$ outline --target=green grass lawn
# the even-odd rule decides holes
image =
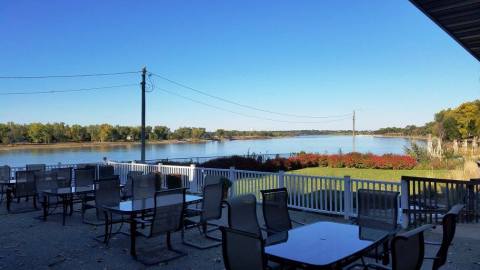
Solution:
[[[344,177],[342,176],[348,175],[352,178],[359,179],[377,180],[394,181],[399,181],[402,175],[407,176],[414,176],[434,178],[451,178],[451,171],[447,170],[393,170],[371,169],[342,168],[315,167],[291,171],[287,173],[321,176]]]

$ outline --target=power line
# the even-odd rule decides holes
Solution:
[[[0,76],[0,79],[38,79],[57,78],[66,78],[85,77],[89,77],[108,76],[112,76],[130,74],[140,73],[140,71],[129,71],[127,72],[106,73],[102,73],[82,74],[62,75],[54,75],[34,76]]]
[[[352,115],[351,113],[339,115],[321,116],[300,115],[273,111],[252,106],[243,104],[214,95],[208,93],[195,88],[191,87],[179,82],[170,79],[158,74],[150,72],[151,75],[155,76],[171,83],[190,90],[209,97],[231,104],[249,109],[263,112],[273,114],[284,116],[299,118],[314,118],[319,119],[336,118],[349,117]]]
[[[350,117],[350,116],[340,119],[336,119],[323,121],[293,121],[277,119],[269,118],[246,114],[240,112],[234,111],[227,109],[214,105],[202,101],[196,100],[191,98],[174,92],[163,88],[159,88],[157,87],[156,89],[163,92],[188,100],[192,102],[196,103],[219,110],[228,112],[234,114],[240,115],[246,117],[275,122],[291,123],[296,124],[317,124],[335,122],[343,121],[351,118]]]
[[[0,95],[4,96],[5,95],[28,95],[43,94],[60,93],[75,92],[90,91],[107,89],[118,88],[134,86],[138,86],[138,84],[123,84],[121,85],[104,86],[100,87],[82,88],[78,89],[58,90],[37,91],[30,91],[14,92],[0,93]]]

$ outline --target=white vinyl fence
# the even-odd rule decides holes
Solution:
[[[289,207],[296,209],[336,215],[342,215],[346,218],[355,217],[357,213],[357,201],[356,190],[361,189],[396,191],[401,192],[401,186],[400,182],[352,179],[348,176],[342,177],[331,177],[302,175],[285,173],[281,171],[277,173],[239,170],[233,168],[227,169],[201,168],[194,165],[188,166],[156,165],[116,162],[108,161],[107,164],[114,166],[115,173],[119,175],[122,182],[126,183],[126,176],[129,171],[160,172],[164,177],[168,174],[177,174],[182,176],[184,185],[192,192],[201,192],[203,185],[203,180],[206,175],[218,175],[229,179],[232,183],[229,196],[236,196],[250,193],[256,195],[258,201],[261,201],[261,190],[286,187],[289,193]]]

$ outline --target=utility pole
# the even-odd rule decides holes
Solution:
[[[142,70],[141,93],[142,91],[141,100],[142,98],[141,115],[141,163],[145,162],[145,140],[146,136],[145,131],[145,109],[146,105],[145,98],[146,78],[146,76],[147,70],[145,66]]]
[[[356,151],[355,146],[356,146],[355,143],[355,122],[356,118],[355,113],[355,109],[353,112],[353,116],[352,120],[353,124],[352,133],[352,137],[353,143],[352,152],[355,152]]]

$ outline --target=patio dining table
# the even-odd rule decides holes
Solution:
[[[106,211],[128,217],[127,218],[128,222],[130,225],[130,254],[136,259],[136,235],[137,223],[136,218],[141,214],[149,211],[154,210],[155,204],[154,197],[136,200],[129,200],[120,202],[118,205],[112,206],[105,206],[102,208]],[[200,196],[189,194],[185,194],[185,206],[199,203],[204,199]]]
[[[45,222],[47,220],[49,204],[49,197],[58,197],[61,201],[63,210],[62,215],[62,225],[65,225],[65,221],[67,213],[67,209],[69,206],[72,211],[73,207],[73,202],[74,196],[79,196],[84,195],[91,194],[95,192],[95,185],[87,185],[89,186],[56,188],[44,190],[40,192],[44,199],[43,202],[43,218]]]
[[[292,229],[287,232],[272,235],[267,238],[265,252],[269,260],[304,269],[341,269],[364,256],[368,252],[382,244],[386,241],[391,234],[390,232],[362,227],[355,225],[330,222],[318,222]]]

